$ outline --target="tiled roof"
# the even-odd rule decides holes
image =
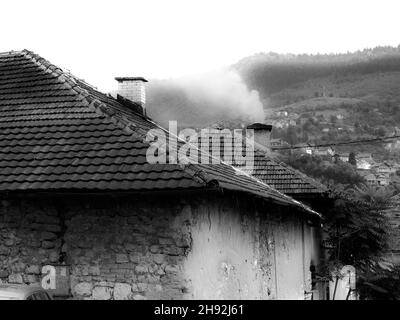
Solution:
[[[265,154],[260,153],[256,153],[254,163],[253,176],[254,176],[267,184],[284,193],[293,196],[300,194],[305,195],[312,195],[310,194],[318,195],[325,194],[327,190],[326,186],[309,177],[295,169]]]
[[[223,141],[231,142],[230,146],[236,146],[231,150],[235,150],[239,153],[240,141],[234,139],[230,132],[215,130],[208,132],[208,136],[215,137],[210,139],[208,149],[209,153],[234,166],[243,170],[279,191],[290,196],[306,195],[311,196],[320,196],[327,193],[327,187],[286,164],[278,160],[257,143],[254,144],[254,164],[249,170],[245,168],[240,164],[235,162],[234,153],[224,150],[225,144],[221,143]],[[201,148],[202,140],[200,135],[197,143]],[[223,140],[222,137],[229,137],[228,140]],[[213,141],[217,142],[214,145]]]
[[[246,175],[238,175],[233,167],[225,164],[207,165],[149,164],[146,160],[146,152],[148,144],[145,140],[147,130],[159,127],[148,118],[120,103],[116,100],[96,90],[84,82],[58,68],[34,53],[25,50],[20,52],[11,52],[0,55],[0,191],[20,191],[111,190],[118,191],[123,190],[136,191],[157,190],[196,189],[213,187],[244,192],[280,203],[300,207],[307,211],[314,212],[309,208],[256,179]]]

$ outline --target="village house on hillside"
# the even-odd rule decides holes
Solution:
[[[286,299],[324,298],[315,286],[313,277],[321,256],[319,238],[320,216],[315,210],[260,180],[269,181],[277,188],[319,192],[303,177],[289,179],[282,173],[291,171],[267,160],[258,170],[259,178],[241,173],[232,166],[224,163],[210,165],[200,164],[148,163],[145,156],[150,143],[145,140],[148,130],[161,128],[145,115],[144,78],[119,77],[119,93],[116,98],[101,93],[86,83],[60,69],[34,53],[25,51],[0,54],[0,281],[8,283],[34,283],[40,281],[43,266],[61,266],[63,272],[57,275],[56,293],[64,298],[89,299]]]

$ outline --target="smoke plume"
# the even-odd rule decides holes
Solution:
[[[241,123],[260,122],[264,121],[264,110],[257,91],[249,90],[241,78],[235,71],[225,69],[204,74],[184,77],[166,80],[151,80],[148,85],[146,109],[151,117],[165,126],[169,120],[177,120],[179,126],[192,127],[208,126],[217,122],[236,123]]]

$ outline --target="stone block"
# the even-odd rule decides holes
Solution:
[[[132,291],[131,289],[131,285],[124,283],[116,283],[114,287],[114,299],[117,300],[128,300],[131,296]]]
[[[33,274],[26,274],[28,275],[24,275],[24,282],[31,284],[36,283],[40,282],[39,281],[39,277]]]
[[[92,293],[92,289],[93,287],[91,283],[87,282],[82,282],[75,285],[74,290],[76,295],[82,296],[86,297],[91,295]]]
[[[51,249],[55,247],[55,243],[53,241],[49,241],[45,240],[44,242],[43,240],[41,244],[42,248],[47,249]]]
[[[100,287],[98,286],[94,288],[92,292],[92,298],[95,300],[110,300],[112,296],[113,292],[112,288],[108,287]]]
[[[7,246],[3,245],[0,245],[0,255],[6,255],[8,254],[10,250]]]
[[[60,257],[58,252],[56,251],[51,251],[49,255],[49,261],[53,263],[59,262]]]
[[[8,238],[10,239],[6,239],[4,242],[5,245],[8,246],[14,246],[15,244],[15,240],[11,238],[12,239]]]
[[[44,231],[45,232],[41,232],[40,237],[41,240],[54,240],[58,237],[57,236],[56,234],[52,232]]]
[[[8,278],[8,282],[11,283],[18,284],[22,284],[23,282],[23,278],[22,274],[18,273],[13,273],[15,274],[10,274]]]
[[[33,274],[37,275],[41,274],[41,271],[39,266],[37,265],[30,265],[26,267],[25,273],[29,274]]]
[[[139,265],[135,267],[135,270],[136,274],[144,274],[148,272],[148,267],[144,265]]]
[[[2,270],[1,272],[0,270],[0,279],[3,279],[8,278],[9,274],[10,273],[6,270]]]
[[[139,263],[143,258],[142,254],[136,252],[134,253],[129,254],[129,260],[134,263]]]
[[[11,265],[11,269],[13,273],[23,273],[25,271],[26,265],[25,263],[21,262],[16,262]]]
[[[90,266],[88,271],[90,275],[95,275],[93,276],[100,275],[100,267],[98,266]]]
[[[153,260],[155,263],[160,265],[161,264],[164,262],[164,255],[160,254],[154,254],[153,256]]]
[[[116,254],[116,262],[119,263],[125,263],[129,262],[129,258],[127,254]]]

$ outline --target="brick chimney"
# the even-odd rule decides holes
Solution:
[[[253,129],[254,131],[254,135],[255,149],[260,149],[264,151],[270,151],[271,149],[270,138],[272,129],[272,125],[265,124],[259,123],[255,123],[248,126],[247,125],[247,129]]]
[[[146,99],[145,92],[145,83],[149,81],[142,77],[117,77],[114,79],[118,81],[118,87],[117,94],[122,97],[141,106],[144,111]]]

